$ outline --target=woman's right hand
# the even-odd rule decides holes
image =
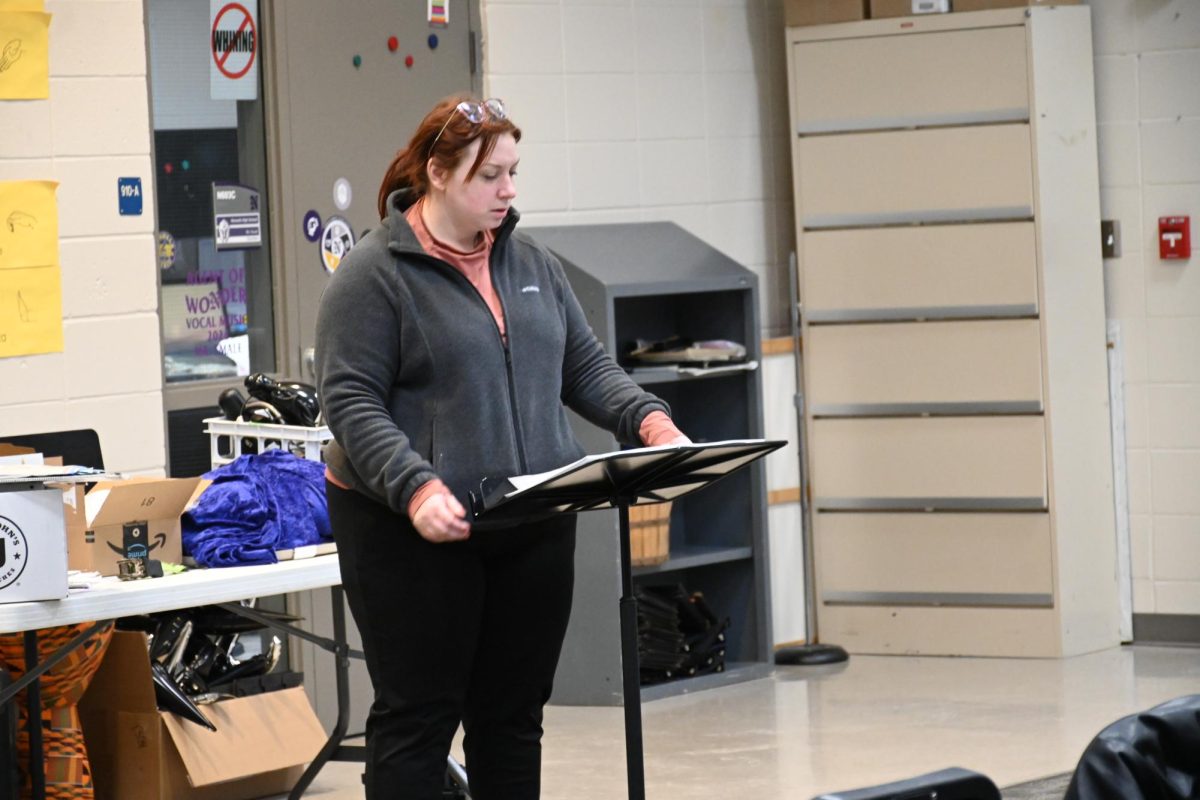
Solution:
[[[422,537],[428,541],[435,543],[459,541],[467,539],[470,534],[470,524],[465,521],[466,511],[462,505],[452,494],[438,492],[426,499],[417,510],[412,519],[412,523]]]

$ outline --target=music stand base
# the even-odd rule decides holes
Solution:
[[[848,653],[840,646],[829,644],[812,643],[783,647],[775,652],[775,664],[780,665],[788,665],[811,666],[846,662],[849,658]]]

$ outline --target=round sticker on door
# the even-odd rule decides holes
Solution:
[[[331,216],[326,222],[321,237],[320,243],[322,262],[327,272],[331,274],[336,271],[342,260],[355,243],[353,231],[346,220],[337,216]]]
[[[176,261],[176,243],[172,234],[167,231],[159,231],[157,237],[157,260],[160,270],[167,270],[172,268]]]
[[[302,222],[303,232],[306,239],[311,242],[315,242],[320,238],[322,231],[322,227],[319,214],[314,210],[309,210],[304,216]]]
[[[352,188],[350,182],[344,178],[340,178],[335,181],[333,193],[334,201],[337,208],[344,211],[349,207],[352,201]]]

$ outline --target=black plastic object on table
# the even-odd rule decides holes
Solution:
[[[252,398],[268,403],[280,412],[285,423],[310,427],[319,426],[321,417],[319,401],[316,388],[310,384],[295,382],[280,382],[262,373],[255,373],[245,378],[245,385]]]
[[[238,389],[230,387],[221,392],[218,398],[218,404],[225,419],[232,421],[239,419],[246,402],[246,399]]]

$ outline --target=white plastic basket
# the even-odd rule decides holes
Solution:
[[[313,427],[232,421],[219,417],[203,419],[210,438],[210,457],[213,468],[230,463],[243,453],[243,439],[256,440],[259,453],[269,449],[282,449],[312,461],[321,461],[321,446],[334,438],[327,426]],[[223,437],[228,437],[228,447],[223,453],[218,441]]]

